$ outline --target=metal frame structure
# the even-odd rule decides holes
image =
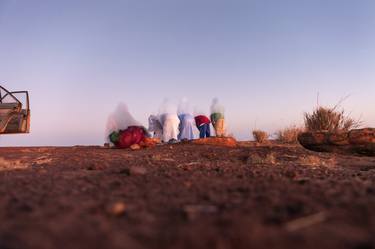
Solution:
[[[14,100],[14,103],[19,103],[21,110],[17,113],[18,112],[12,113],[18,115],[23,115],[24,122],[26,119],[26,127],[25,131],[23,131],[7,132],[6,125],[7,127],[10,120],[9,119],[6,123],[5,121],[4,127],[0,127],[0,134],[10,134],[25,133],[29,133],[30,125],[30,104],[29,95],[28,91],[9,91],[5,88],[2,86],[0,86],[0,105],[5,103],[4,102],[5,98],[9,97],[8,96]],[[24,94],[25,98],[25,103],[23,103],[14,95],[18,95],[16,94]],[[5,94],[2,93],[4,92]]]

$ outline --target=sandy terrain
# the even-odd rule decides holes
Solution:
[[[0,148],[0,249],[40,248],[127,248],[131,249],[144,248],[170,249],[215,248],[221,249],[230,248],[299,248],[341,248],[366,249],[375,248],[375,158],[355,157],[309,152],[297,146],[256,146],[244,142],[241,147],[235,148],[186,144],[168,145],[137,151],[107,149],[95,147],[45,148]]]

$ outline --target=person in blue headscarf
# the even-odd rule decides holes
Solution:
[[[180,103],[178,109],[178,116],[180,120],[179,131],[178,139],[183,141],[186,140],[194,140],[193,127],[195,127],[195,120],[193,115],[193,111],[187,100],[187,99],[184,98]]]

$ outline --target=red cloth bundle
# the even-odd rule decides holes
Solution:
[[[124,130],[120,131],[119,136],[119,138],[116,144],[115,143],[116,147],[121,148],[128,148],[132,145],[134,144],[138,144],[145,139],[146,135],[146,133],[143,127],[137,126],[131,126]]]

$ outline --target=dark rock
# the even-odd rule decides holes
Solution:
[[[364,129],[360,129],[352,130],[348,132],[343,132],[331,133],[327,131],[311,132],[307,132],[299,134],[298,140],[303,147],[310,150],[320,152],[332,152],[344,154],[352,154],[368,156],[375,156],[375,128],[368,128]]]

